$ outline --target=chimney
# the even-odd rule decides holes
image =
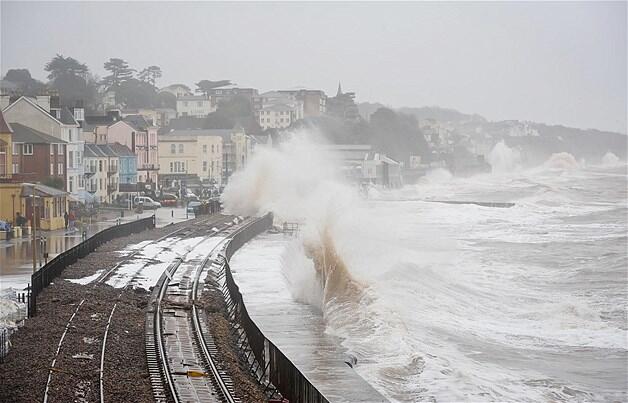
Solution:
[[[76,107],[74,108],[73,109],[73,114],[76,121],[77,119],[77,122],[82,122],[85,120],[84,115],[84,108],[80,107]]]
[[[2,110],[9,106],[10,104],[10,99],[9,95],[0,95],[0,110]]]
[[[48,95],[38,95],[36,98],[36,103],[45,110],[46,110],[46,112],[50,113],[51,107],[50,96]]]

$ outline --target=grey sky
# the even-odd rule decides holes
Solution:
[[[395,107],[437,105],[480,114],[492,120],[518,119],[627,132],[626,3],[359,3],[182,3],[147,2],[137,3],[58,2],[54,3],[11,2],[1,1],[1,68],[3,75],[8,68],[26,67],[36,78],[45,79],[43,65],[57,53],[77,58],[102,76],[102,65],[109,57],[122,57],[138,69],[154,63],[162,68],[164,75],[159,84],[182,82],[191,86],[200,79],[230,79],[243,86],[253,86],[263,90],[298,87],[319,88],[333,94],[340,79],[344,89],[356,91],[358,101],[381,102]]]

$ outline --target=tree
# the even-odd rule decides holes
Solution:
[[[86,64],[81,63],[72,57],[63,57],[63,55],[57,54],[52,60],[45,65],[45,71],[49,72],[48,78],[53,81],[61,77],[69,76],[76,77],[80,77],[85,80],[89,70]]]
[[[426,159],[429,155],[429,147],[423,135],[419,129],[417,119],[413,116],[399,113],[387,108],[380,108],[371,115],[369,135],[370,135],[370,142],[375,148],[384,152],[389,156],[400,161],[407,161],[410,155],[420,155]]]
[[[9,69],[3,79],[15,85],[15,90],[10,90],[20,95],[33,96],[40,94],[46,90],[46,85],[38,80],[33,79],[28,69]]]
[[[156,80],[162,76],[162,72],[160,67],[152,65],[144,69],[138,74],[138,78],[142,81],[151,84],[155,88]]]
[[[130,68],[128,64],[125,60],[117,58],[110,58],[108,62],[105,62],[104,67],[111,74],[103,78],[102,82],[108,89],[113,88],[117,88],[124,82],[132,78],[135,71],[134,69]]]
[[[97,82],[90,74],[87,65],[71,57],[64,57],[63,55],[57,54],[52,60],[45,65],[45,71],[49,72],[48,77],[50,81],[49,85],[59,92],[60,101],[62,105],[73,105],[78,102],[82,102],[85,106],[93,104],[96,96],[97,90],[96,91]]]
[[[197,87],[196,92],[204,94],[206,96],[208,96],[210,91],[213,89],[222,87],[227,86],[232,84],[230,80],[224,80],[214,81],[206,80],[202,80],[195,84]]]
[[[143,108],[149,108],[159,106],[159,98],[154,86],[146,82],[141,81],[135,78],[131,78],[121,82],[121,83],[116,90],[116,95],[117,101],[123,104],[128,108],[134,109]]]

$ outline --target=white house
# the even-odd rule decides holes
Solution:
[[[178,98],[179,97],[189,95],[193,95],[191,89],[187,86],[183,84],[171,84],[171,85],[164,87],[159,90],[160,93],[165,92],[169,93],[173,95]]]
[[[212,105],[211,99],[203,95],[184,95],[177,98],[176,107],[176,111],[177,117],[205,117],[210,113],[215,111],[216,107]]]
[[[107,144],[88,144],[85,145],[84,167],[86,178],[86,190],[93,195],[96,201],[101,202],[112,202],[118,193],[119,187],[119,158],[117,153]]]
[[[82,138],[80,126],[72,112],[66,107],[59,107],[57,97],[45,96],[38,96],[34,98],[22,96],[3,110],[4,119],[10,123],[19,123],[67,142],[66,164],[67,168],[66,189],[74,197],[82,201],[85,199],[84,188],[84,173],[83,164],[84,142]],[[82,117],[82,108],[76,108],[75,112],[77,117]]]
[[[255,115],[259,124],[264,130],[269,129],[284,129],[288,127],[296,121],[304,118],[304,106],[303,101],[299,100],[293,95],[276,91],[270,91],[254,97],[254,103]]]

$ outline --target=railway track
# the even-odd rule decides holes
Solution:
[[[86,297],[82,299],[66,324],[65,329],[59,341],[55,355],[50,368],[43,399],[44,403],[49,402],[51,387],[56,377],[70,376],[76,384],[74,394],[79,400],[91,392],[91,382],[86,382],[82,380],[75,381],[81,378],[80,373],[59,369],[59,361],[72,362],[69,358],[99,362],[98,375],[98,381],[99,389],[97,393],[101,402],[104,402],[104,391],[103,382],[107,340],[111,323],[119,301],[123,294],[133,282],[137,275],[148,265],[153,262],[150,256],[145,263],[135,272],[131,278],[122,288],[113,299],[115,301],[113,305],[104,304],[100,301],[91,300],[89,289]],[[176,235],[188,235],[207,230],[206,225],[212,218],[180,228],[152,241],[140,248],[133,251],[120,262],[110,269],[105,271],[95,280],[92,291],[106,282],[116,270],[133,260],[146,246],[159,243],[169,238],[173,238],[172,242],[167,243],[160,248],[155,256],[169,248],[180,239]],[[81,329],[86,335],[101,334],[99,357],[98,361],[93,357],[97,354],[85,354],[81,358],[81,352],[72,350],[80,344]],[[83,337],[83,342],[96,343],[95,337]],[[105,311],[107,305],[112,309]],[[73,347],[64,347],[68,344]],[[93,365],[89,364],[90,370]],[[72,330],[69,335],[68,330]]]
[[[218,352],[201,309],[197,306],[203,288],[202,281],[209,272],[218,270],[224,264],[219,253],[226,243],[228,236],[241,229],[246,223],[222,229],[225,239],[217,239],[203,259],[182,259],[172,264],[160,279],[151,296],[151,308],[146,316],[146,352],[154,398],[156,402],[206,402],[211,403],[216,402],[239,403],[240,401],[235,395],[233,382],[217,357]]]

